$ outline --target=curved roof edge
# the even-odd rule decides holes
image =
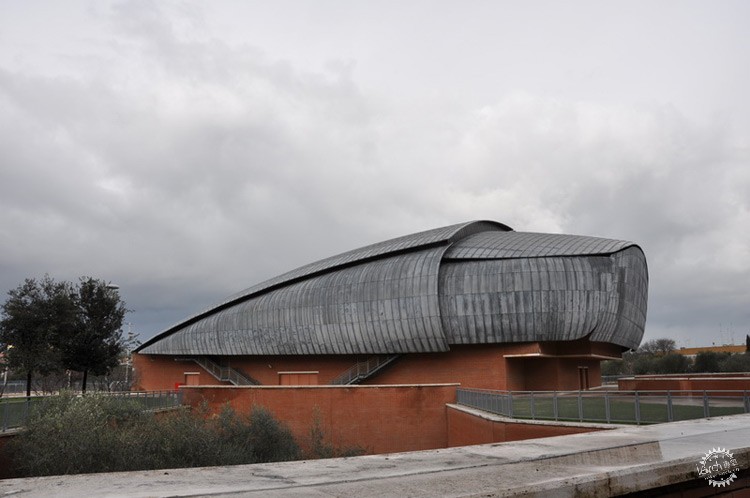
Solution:
[[[516,232],[500,234],[493,232],[484,232],[469,236],[451,245],[445,253],[445,258],[457,260],[464,259],[503,259],[601,255],[610,255],[637,244],[627,241],[588,236],[526,232]]]
[[[477,220],[424,231],[383,241],[339,254],[301,267],[265,281],[235,294],[220,302],[173,325],[140,345],[134,352],[138,352],[173,333],[214,313],[261,294],[303,279],[388,256],[410,252],[435,246],[448,245],[460,239],[477,233],[489,231],[511,232],[512,228],[504,224],[489,220]]]

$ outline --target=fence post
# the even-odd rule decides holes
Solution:
[[[611,423],[611,411],[609,394],[606,390],[605,393],[605,415],[606,421],[607,423]]]
[[[704,418],[708,418],[710,416],[709,403],[707,393],[704,389],[703,394],[703,400]]]
[[[3,409],[3,417],[2,432],[6,431],[8,427],[8,418],[9,402],[4,402],[6,403],[2,403]]]
[[[638,391],[635,391],[635,411],[636,425],[640,425],[641,421],[640,404],[639,396]]]
[[[557,391],[553,391],[553,410],[554,420],[558,421],[559,414],[558,399],[558,395]]]
[[[667,414],[668,422],[672,422],[674,421],[673,412],[673,402],[671,392],[669,389],[667,392]]]
[[[577,398],[578,405],[578,409],[579,421],[583,423],[583,410],[582,395],[580,389],[578,392],[578,400]]]
[[[745,413],[750,413],[750,400],[748,396],[746,389],[743,393],[743,397]]]
[[[508,416],[511,418],[513,418],[513,395],[512,391],[509,391],[508,394],[509,394],[508,398],[509,402]]]

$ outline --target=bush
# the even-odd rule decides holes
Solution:
[[[688,371],[689,363],[686,357],[682,355],[673,353],[669,353],[655,359],[654,369],[654,373],[661,374],[667,374],[684,373]]]
[[[267,409],[255,406],[249,415],[248,438],[251,445],[254,462],[266,462],[292,460],[299,458],[299,448],[289,429],[278,422]]]
[[[313,419],[310,431],[310,451],[309,458],[314,459],[321,459],[328,458],[357,456],[365,454],[366,450],[360,446],[356,446],[340,448],[326,441],[325,431],[323,430],[321,422],[321,416],[319,408],[315,407],[313,413]]]
[[[241,417],[226,406],[217,417],[208,417],[205,407],[194,412],[184,408],[167,414],[144,413],[141,406],[132,400],[96,395],[78,397],[68,393],[48,400],[30,419],[25,430],[8,444],[7,448],[19,474],[29,476],[224,465],[289,460],[299,457],[299,449],[289,430],[272,417],[264,408],[254,408],[249,416]]]
[[[731,354],[720,363],[720,368],[722,372],[746,372],[750,371],[750,354],[746,353],[737,353],[735,354]]]
[[[623,360],[606,360],[601,362],[601,376],[614,376],[623,374]]]
[[[47,398],[32,414],[25,430],[7,445],[19,472],[23,475],[38,475],[67,474],[85,472],[100,472],[118,470],[116,463],[118,459],[117,452],[121,450],[117,436],[118,430],[135,420],[143,417],[141,407],[128,400],[99,396],[76,397],[69,392],[59,396]]]
[[[650,374],[655,372],[656,358],[649,355],[639,354],[637,358],[633,361],[633,374],[637,375]]]
[[[709,351],[703,351],[696,354],[693,366],[693,371],[697,373],[715,373],[721,371],[721,363],[725,361],[729,355],[729,353],[720,353]]]

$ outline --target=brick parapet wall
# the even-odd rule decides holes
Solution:
[[[267,408],[278,419],[288,425],[297,440],[304,448],[309,447],[310,432],[314,419],[318,415],[327,442],[341,448],[361,446],[369,454],[422,450],[448,447],[447,432],[446,404],[455,402],[457,384],[434,384],[428,385],[330,386],[258,386],[248,387],[186,386],[181,388],[186,403],[196,407],[206,402],[210,413],[217,413],[227,404],[240,414],[248,414],[255,405]]]
[[[622,426],[611,424],[595,424],[547,421],[520,421],[457,405],[451,404],[447,406],[447,419],[448,445],[451,447],[514,441],[614,429]]]
[[[718,396],[718,391],[750,391],[750,376],[743,374],[709,375],[653,375],[622,378],[618,380],[618,389],[622,391],[705,391],[710,394],[715,392]],[[679,392],[673,393],[679,396]]]

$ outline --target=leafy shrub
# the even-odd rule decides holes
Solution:
[[[750,371],[750,354],[746,353],[738,353],[730,355],[721,362],[720,366],[721,372],[746,372]]]
[[[659,357],[655,358],[654,373],[661,374],[667,374],[684,373],[688,371],[689,367],[689,361],[685,356],[674,353],[670,353]]]
[[[623,374],[623,360],[606,360],[601,362],[601,376],[612,376],[619,375]]]
[[[312,459],[318,459],[357,456],[365,454],[366,452],[365,448],[358,446],[339,448],[326,441],[326,436],[321,423],[321,416],[319,408],[315,407],[313,411],[313,419],[310,431],[310,449],[308,457]]]
[[[24,431],[6,446],[20,475],[29,476],[224,465],[289,460],[299,457],[299,449],[288,428],[279,423],[266,409],[255,407],[248,416],[239,416],[227,406],[217,417],[208,417],[205,407],[194,412],[187,409],[180,409],[170,413],[144,413],[141,406],[133,400],[97,395],[78,397],[68,393],[48,400],[30,419]]]
[[[633,363],[633,374],[637,375],[650,374],[655,372],[656,358],[646,355],[641,354],[637,357]]]
[[[700,373],[715,373],[721,371],[721,363],[726,360],[730,353],[719,353],[711,351],[702,351],[697,353],[693,364],[693,372]]]

